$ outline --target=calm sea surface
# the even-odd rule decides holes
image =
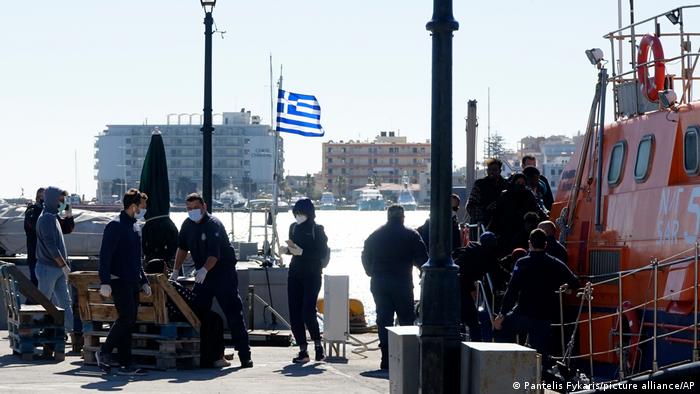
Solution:
[[[370,290],[370,279],[366,276],[361,263],[361,253],[365,239],[377,228],[386,222],[386,211],[363,212],[355,211],[317,211],[316,223],[323,225],[328,236],[331,250],[331,260],[328,267],[324,270],[324,274],[343,275],[349,275],[349,297],[359,299],[364,305],[369,325],[375,323],[375,307]],[[234,213],[234,220],[232,224],[231,213],[218,212],[213,215],[220,219],[230,233],[233,229],[235,241],[248,241],[250,216],[248,213]],[[289,227],[294,220],[291,211],[279,214],[277,219],[280,238],[283,243],[286,239]],[[406,212],[405,225],[412,228],[420,226],[428,217],[429,211]],[[252,241],[262,245],[264,238],[264,228],[252,228]],[[171,216],[175,224],[179,227],[186,218],[186,214],[182,212],[172,212]],[[253,226],[264,224],[265,217],[264,213],[253,213]],[[419,298],[420,293],[417,270],[414,270],[414,289],[415,299]],[[287,265],[291,256],[284,256],[284,260]],[[319,295],[323,296],[323,289]]]

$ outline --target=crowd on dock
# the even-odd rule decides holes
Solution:
[[[459,268],[461,328],[465,338],[478,342],[485,338],[476,303],[479,282],[488,274],[499,301],[490,317],[494,331],[487,334],[499,341],[524,341],[541,353],[546,364],[551,342],[550,327],[559,311],[556,292],[563,283],[576,290],[579,279],[566,267],[567,251],[555,238],[556,225],[546,219],[553,200],[548,182],[535,167],[534,157],[523,158],[523,171],[506,179],[501,176],[502,163],[497,159],[487,159],[487,176],[476,181],[466,204],[470,226],[460,225],[456,215],[462,203],[457,195],[452,195],[452,258]],[[150,295],[152,291],[145,273],[163,273],[201,321],[201,366],[224,367],[230,365],[224,356],[223,319],[211,310],[213,299],[217,299],[229,328],[242,368],[250,368],[253,364],[238,286],[235,253],[223,224],[213,216],[199,194],[193,193],[185,198],[188,216],[178,232],[174,259],[143,258],[141,230],[136,221],[145,216],[149,197],[135,188],[123,195],[123,211],[105,227],[99,258],[100,296],[113,299],[118,316],[95,357],[98,365],[105,372],[111,372],[114,361],[118,361],[120,374],[138,375],[146,372],[131,366],[132,331],[137,318],[140,293]],[[396,316],[400,325],[414,325],[418,319],[413,294],[413,269],[422,267],[428,260],[430,219],[416,230],[404,226],[404,210],[399,204],[387,209],[387,222],[367,237],[364,244],[362,262],[366,274],[371,277],[370,287],[376,306],[382,369],[388,369],[388,348],[387,327],[393,325]],[[287,241],[279,253],[291,255],[287,287],[291,330],[299,350],[292,363],[305,363],[311,360],[308,347],[307,330],[314,347],[313,360],[322,361],[325,357],[317,316],[316,304],[322,283],[322,271],[328,263],[330,252],[324,227],[316,222],[315,207],[310,199],[300,199],[291,210],[296,220],[290,225]],[[40,291],[65,311],[65,327],[73,343],[81,341],[81,323],[68,279],[71,270],[63,236],[74,229],[72,213],[66,202],[67,193],[55,186],[37,191],[36,203],[27,208],[25,222],[31,279]],[[177,281],[188,253],[193,259],[195,271],[193,288],[187,288]],[[168,299],[168,314],[173,321],[184,319],[177,307]],[[116,348],[117,360],[111,360]]]

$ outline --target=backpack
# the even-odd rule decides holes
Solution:
[[[331,250],[326,243],[325,250],[326,248],[325,253],[323,257],[321,258],[321,262],[322,268],[326,268],[329,265]],[[312,228],[312,239],[315,240],[315,228],[319,225],[315,224]],[[297,225],[295,222],[294,227],[294,229]]]

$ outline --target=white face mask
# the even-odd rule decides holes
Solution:
[[[307,216],[305,215],[296,215],[295,218],[296,221],[299,225],[303,223],[307,220]]]
[[[135,214],[135,218],[138,220],[140,220],[144,218],[147,211],[147,209],[145,208],[141,209],[140,209],[138,213]]]
[[[202,214],[201,209],[194,209],[188,211],[188,218],[194,222],[198,222],[201,220],[202,216]]]

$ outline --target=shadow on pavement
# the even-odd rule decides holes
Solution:
[[[56,364],[62,363],[54,360],[53,356],[46,357],[40,356],[35,356],[34,360],[28,361],[24,361],[20,356],[12,354],[0,356],[0,368],[6,368],[41,365]]]
[[[131,381],[151,381],[166,380],[170,383],[176,384],[194,381],[208,381],[238,371],[241,367],[231,367],[223,369],[199,369],[167,371],[148,370],[147,374],[142,376],[122,376],[116,374],[116,367],[110,375],[105,374],[95,366],[83,366],[79,362],[71,364],[79,367],[63,372],[56,373],[56,375],[92,377],[102,379],[102,380],[85,384],[80,388],[102,391],[119,391]]]
[[[387,370],[383,370],[379,369],[381,370],[367,371],[360,373],[360,376],[371,378],[382,379],[388,380],[389,378],[389,371]]]
[[[335,364],[348,364],[348,360],[347,358],[339,357],[331,357],[329,356],[324,359],[325,362]]]
[[[301,365],[299,364],[294,364],[288,365],[279,370],[273,372],[279,373],[285,376],[294,377],[302,377],[312,375],[316,375],[321,374],[326,371],[317,367],[322,364],[317,362],[317,363]]]

